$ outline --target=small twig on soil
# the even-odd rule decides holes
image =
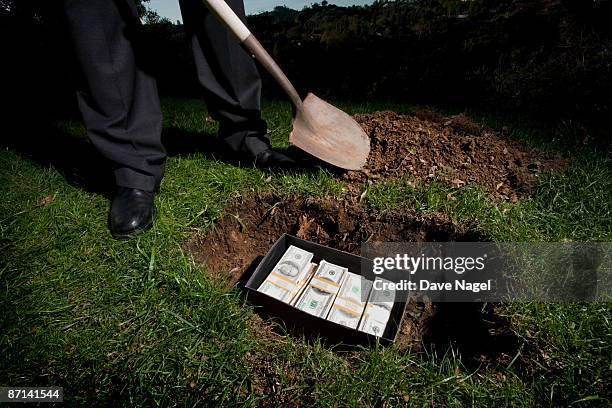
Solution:
[[[245,232],[247,229],[246,225],[241,219],[238,215],[230,214],[233,217],[238,221],[241,227],[241,232]]]
[[[264,214],[261,219],[261,223],[268,215],[273,215],[273,213],[278,207],[281,203],[281,201],[278,201],[267,210]]]

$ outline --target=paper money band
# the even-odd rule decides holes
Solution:
[[[271,272],[266,281],[282,289],[290,292],[294,291],[296,286],[295,282],[285,277],[280,275],[275,272]]]
[[[367,305],[363,314],[365,318],[369,316],[371,311],[376,308],[381,309],[385,312],[383,313],[390,315],[392,310],[383,305],[375,304],[367,304]],[[375,314],[377,313],[372,313]]]
[[[345,307],[339,304],[335,303],[332,306],[333,309],[336,309],[344,312],[352,316],[356,317],[360,317],[360,313]]]
[[[364,309],[364,305],[357,302],[351,299],[344,298],[340,297],[337,297],[332,307],[338,306],[339,309],[345,311],[349,310],[351,314],[353,314],[357,316],[361,315]]]
[[[362,309],[364,308],[364,304],[362,301],[361,303],[352,299],[346,297],[338,296],[338,298],[336,299],[346,302],[348,302]]]
[[[339,284],[330,281],[314,275],[311,282],[311,286],[320,290],[324,292],[336,294],[340,286]]]
[[[279,279],[284,281],[293,286],[295,286],[296,282],[280,274],[275,271],[274,271],[269,274]]]
[[[270,280],[267,280],[267,281],[263,283],[267,283],[277,287],[288,292],[291,291],[285,287],[278,284]]]
[[[392,302],[375,302],[369,301],[366,307],[366,309],[368,308],[377,307],[390,311],[393,307],[394,303]]]
[[[365,307],[365,309],[363,315],[363,317],[368,317],[372,308],[376,307],[375,305],[369,304]]]

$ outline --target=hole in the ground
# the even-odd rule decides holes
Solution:
[[[305,239],[345,251],[358,254],[362,243],[368,241],[390,242],[465,241],[482,241],[483,237],[476,232],[461,230],[443,216],[420,217],[405,211],[389,211],[381,214],[358,204],[324,198],[284,197],[269,194],[261,196],[248,196],[234,202],[212,229],[205,234],[195,236],[187,245],[188,250],[213,278],[234,285],[256,265],[258,259],[265,255],[275,241],[284,233],[289,233]],[[484,312],[456,314],[458,310],[464,310],[462,306],[455,308],[446,305],[412,301],[408,306],[406,318],[398,336],[397,344],[401,348],[419,349],[423,345],[430,344],[438,348],[450,345],[462,348],[463,353],[480,358],[479,352],[505,352],[506,343],[491,343],[495,337],[487,337],[491,332],[483,319],[493,319]],[[464,339],[466,327],[474,333],[470,339]],[[498,346],[499,350],[491,348],[491,344]]]
[[[367,241],[394,242],[412,241],[416,242],[439,241],[481,241],[482,237],[478,233],[469,231],[460,231],[448,220],[441,216],[419,217],[403,211],[392,211],[380,214],[358,204],[324,198],[282,197],[274,195],[244,197],[230,205],[225,214],[208,233],[194,237],[188,244],[188,248],[196,260],[205,265],[209,272],[216,273],[219,277],[236,282],[257,257],[265,255],[274,242],[285,232],[304,239],[345,251],[358,254],[362,243]]]
[[[422,340],[424,345],[431,348],[439,353],[443,353],[451,346],[460,352],[464,358],[464,363],[469,366],[476,364],[508,364],[516,353],[520,344],[519,340],[510,327],[510,320],[505,316],[499,313],[499,305],[488,303],[440,303],[435,306],[435,312],[427,322],[423,334]]]

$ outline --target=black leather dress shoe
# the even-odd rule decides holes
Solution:
[[[269,139],[266,134],[258,134],[251,134],[243,140],[241,149],[243,153],[251,162],[255,166],[259,168],[269,169],[270,168],[283,168],[287,169],[296,167],[297,165],[294,159],[279,151],[272,148]]]
[[[296,167],[297,165],[296,161],[284,154],[271,148],[265,150],[253,156],[253,161],[255,166],[259,168],[283,168],[287,169]]]
[[[109,227],[112,237],[119,240],[127,240],[135,237],[143,233],[148,230],[153,226],[156,213],[154,202],[154,193],[132,188],[119,187],[116,195],[112,203],[109,215]]]

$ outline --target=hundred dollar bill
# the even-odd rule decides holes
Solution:
[[[320,317],[324,315],[325,311],[329,309],[333,300],[333,296],[331,293],[320,291],[320,290],[309,286],[305,290],[300,299],[296,305],[297,308],[310,314]]]
[[[339,286],[340,282],[343,277],[345,272],[347,272],[347,268],[336,265],[326,261],[322,260],[315,274],[316,278],[322,281],[327,281]]]
[[[395,299],[395,291],[390,289],[387,285],[390,281],[378,277],[374,282],[361,320],[359,326],[359,330],[376,336],[381,337],[385,329],[391,314]]]
[[[291,303],[307,282],[311,275],[313,268],[311,262],[314,254],[291,245],[287,250],[273,269],[257,290],[274,298],[287,303]]]
[[[291,284],[277,275],[270,275],[267,280],[263,282],[258,290],[268,295],[291,305],[295,305],[295,303],[302,293],[313,275],[317,265],[313,263],[311,263],[306,267],[308,272],[297,279],[295,283]]]
[[[308,267],[308,273],[304,275],[301,279],[297,281],[296,289],[292,290],[291,299],[288,303],[294,306],[306,288],[311,279],[314,275],[318,264],[310,263]]]
[[[355,329],[358,327],[359,322],[361,318],[361,314],[354,314],[352,311],[338,308],[335,303],[333,304],[327,320],[331,321],[344,326]]]
[[[347,271],[347,268],[342,267],[323,260],[322,260],[317,270],[299,299],[296,303],[297,308],[311,314],[325,319],[340,287],[340,282],[342,278]]]
[[[329,320],[348,327],[356,329],[365,307],[367,298],[371,288],[372,282],[359,275],[350,272],[346,272],[339,291],[335,299],[328,317]]]
[[[342,282],[340,290],[338,294],[338,298],[344,299],[362,307],[366,305],[366,300],[368,297],[373,283],[362,276],[351,272],[347,272]]]
[[[374,304],[391,310],[393,307],[395,299],[395,291],[387,286],[392,283],[386,279],[380,278],[376,278],[373,285],[368,301],[369,304]]]
[[[368,304],[360,323],[359,330],[378,337],[382,337],[389,319],[391,311],[387,308],[371,304]]]

